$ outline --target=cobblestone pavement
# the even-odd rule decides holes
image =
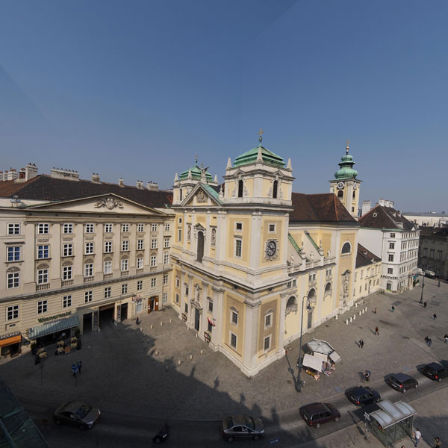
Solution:
[[[304,388],[300,394],[296,392],[288,361],[297,374],[298,341],[293,342],[288,349],[286,357],[274,363],[252,379],[247,378],[222,354],[209,350],[207,344],[195,337],[195,332],[187,329],[171,308],[143,316],[140,328],[132,320],[104,329],[100,333],[83,336],[83,350],[56,358],[51,349],[42,370],[28,353],[17,358],[0,360],[0,375],[18,396],[29,402],[46,403],[49,409],[68,399],[81,397],[103,409],[156,419],[181,419],[218,420],[225,414],[247,412],[262,415],[274,423],[286,424],[292,416],[297,419],[297,408],[311,401],[329,400],[340,395],[346,388],[359,383],[359,372],[367,368],[372,371],[372,385],[384,385],[383,376],[394,371],[415,372],[416,364],[448,358],[448,344],[444,344],[442,337],[448,330],[448,285],[443,282],[439,288],[434,280],[425,279],[424,295],[428,305],[425,309],[419,302],[421,287],[400,295],[376,294],[367,298],[364,304],[304,335],[304,343],[313,337],[328,340],[342,357],[333,375],[321,378],[318,382],[306,375]],[[81,359],[83,363],[82,375],[75,379],[71,373],[71,363]],[[424,341],[425,336],[431,336],[433,343],[429,348]],[[361,338],[366,342],[361,350],[355,343]],[[345,319],[355,315],[356,319],[346,326]],[[379,327],[379,337],[374,334],[375,326]],[[438,315],[437,320],[432,318],[433,313]],[[367,312],[359,314],[367,306]]]

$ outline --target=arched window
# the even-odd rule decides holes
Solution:
[[[347,242],[343,245],[341,253],[344,254],[349,254],[351,251],[351,246],[349,242]]]
[[[332,283],[328,282],[325,287],[325,291],[324,295],[327,296],[327,295],[331,295],[331,284]]]
[[[314,288],[310,289],[310,290],[308,294],[308,298],[310,302],[316,298],[316,292]]]
[[[338,192],[338,198],[343,198],[343,192],[344,191],[340,190]]]
[[[298,309],[296,298],[293,296],[291,296],[288,300],[286,306],[285,316],[286,316],[291,313],[297,313],[297,309]]]
[[[197,260],[198,262],[202,262],[203,257],[204,253],[204,234],[202,231],[198,231],[197,237],[198,235],[197,252]]]
[[[238,197],[243,197],[243,191],[244,187],[243,180],[239,180],[238,183]]]
[[[278,192],[278,182],[276,179],[273,183],[273,198],[277,198]]]
[[[357,198],[356,197],[356,191],[353,191],[353,199]]]

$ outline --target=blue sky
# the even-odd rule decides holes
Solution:
[[[135,184],[136,179],[157,181],[162,188],[171,187],[175,172],[181,172],[193,164],[195,156],[222,179],[228,156],[233,158],[257,145],[257,129],[264,128],[264,145],[286,159],[291,156],[295,176],[294,191],[309,193],[327,192],[348,138],[361,180],[361,199],[391,198],[402,211],[448,210],[447,188],[448,144],[448,1],[378,0],[301,1],[287,0],[123,0],[29,1],[3,0],[0,5],[0,144],[3,169],[20,168],[30,161],[37,162],[40,172],[48,172],[53,166],[77,169],[83,178],[89,178],[92,172],[99,172],[103,181],[116,182],[121,175],[127,184]]]

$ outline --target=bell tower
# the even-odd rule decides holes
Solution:
[[[350,148],[349,143],[347,140],[346,153],[341,159],[339,163],[340,168],[335,174],[335,178],[329,181],[330,183],[330,192],[334,193],[346,208],[353,218],[358,219],[360,187],[361,180],[357,179],[358,172],[353,167],[355,163],[352,156],[349,152]]]

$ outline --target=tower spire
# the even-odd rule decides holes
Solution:
[[[350,146],[350,140],[347,140],[346,143],[346,154],[350,153],[349,152]]]

